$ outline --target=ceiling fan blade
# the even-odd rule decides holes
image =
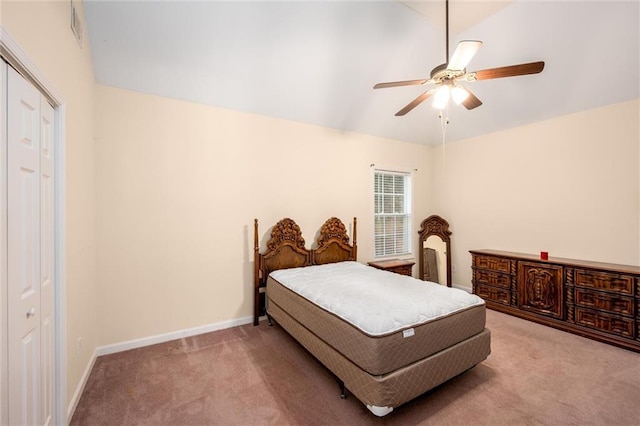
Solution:
[[[475,80],[484,80],[516,76],[540,73],[544,69],[545,63],[542,61],[535,62],[501,67],[477,71],[471,74],[475,75]]]
[[[393,82],[379,83],[375,85],[374,84],[374,89],[386,88],[403,86],[418,85],[426,84],[429,81],[425,79],[421,79],[423,80],[413,80]]]
[[[420,95],[399,111],[394,115],[397,116],[403,116],[409,112],[431,96],[434,90],[435,89],[430,89]]]
[[[468,94],[467,98],[463,101],[462,100],[462,104],[466,109],[471,110],[478,107],[482,105],[482,103],[471,91],[466,88],[461,89],[465,90]]]
[[[477,52],[480,47],[481,47],[482,43],[481,41],[469,40],[464,40],[459,42],[451,58],[451,59],[447,65],[447,69],[454,70],[464,70],[468,64]]]

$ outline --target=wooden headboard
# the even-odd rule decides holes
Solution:
[[[305,241],[298,225],[291,218],[285,218],[279,221],[272,229],[270,237],[267,243],[267,252],[260,254],[259,245],[258,219],[254,219],[254,325],[258,325],[260,315],[264,314],[266,281],[269,274],[274,270],[347,261],[357,261],[357,244],[356,240],[357,230],[357,219],[354,217],[352,242],[350,246],[346,228],[340,219],[332,217],[323,224],[317,239],[317,247],[308,251],[305,247]]]

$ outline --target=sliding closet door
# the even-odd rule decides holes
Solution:
[[[49,425],[55,423],[54,414],[55,356],[55,304],[54,281],[54,249],[55,245],[54,196],[54,109],[41,94],[40,97],[40,210],[40,289],[41,293],[40,302],[41,317],[40,321],[41,333],[41,381],[42,409],[41,414],[42,424]]]
[[[37,89],[24,79],[12,68],[7,69],[7,139],[8,253],[8,288],[7,292],[8,312],[8,330],[9,424],[37,424],[42,422],[41,391],[42,381],[41,358],[41,273],[40,240],[41,236],[40,151],[40,104],[41,96]]]

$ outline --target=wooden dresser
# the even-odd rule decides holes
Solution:
[[[483,298],[489,308],[604,342],[640,352],[640,267],[551,257],[547,260],[542,260],[536,255],[490,250],[471,250],[472,260],[472,281],[473,293]]]

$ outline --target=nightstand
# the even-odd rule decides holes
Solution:
[[[403,260],[395,259],[385,260],[369,262],[368,265],[378,269],[384,270],[392,272],[403,275],[412,276],[412,268],[415,262]]]

